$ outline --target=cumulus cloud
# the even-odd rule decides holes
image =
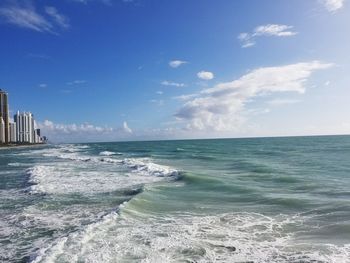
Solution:
[[[204,80],[210,80],[214,78],[214,74],[212,72],[206,71],[201,71],[197,73],[197,77]]]
[[[180,87],[184,87],[187,86],[183,83],[172,82],[170,81],[164,80],[166,81],[163,81],[162,80],[161,85],[168,86]]]
[[[169,66],[173,68],[177,68],[182,65],[188,63],[187,61],[179,60],[173,60],[169,62]]]
[[[265,25],[257,26],[252,33],[246,33],[246,32],[238,34],[238,38],[241,42],[243,48],[251,47],[255,45],[256,43],[256,39],[257,37],[266,36],[271,36],[282,37],[293,36],[297,34],[297,32],[290,30],[294,27],[293,26],[274,24],[269,24]]]
[[[0,15],[7,23],[15,25],[19,27],[24,28],[30,29],[39,32],[46,32],[55,33],[55,30],[57,27],[62,28],[68,28],[69,26],[68,19],[63,15],[58,12],[56,8],[52,7],[46,7],[45,10],[47,17],[43,14],[40,14],[30,2],[25,2],[21,5],[14,1],[12,5],[1,7],[0,10]]]
[[[301,94],[305,92],[305,83],[313,72],[317,70],[330,68],[334,64],[323,63],[319,61],[313,61],[309,62],[299,63],[276,67],[265,67],[256,69],[245,75],[231,82],[227,82],[218,84],[212,88],[202,90],[201,95],[188,101],[179,109],[175,115],[177,119],[183,121],[186,125],[187,129],[196,130],[231,131],[235,130],[243,121],[243,112],[246,103],[259,95],[264,95],[273,93],[290,92],[300,93]]]
[[[345,0],[321,0],[321,2],[329,12],[334,13],[343,7],[344,5]]]

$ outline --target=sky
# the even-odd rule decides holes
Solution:
[[[70,142],[241,137],[350,134],[350,0],[298,0],[288,1],[266,0],[173,0],[2,0],[0,4],[0,87],[9,93],[11,115],[18,111],[29,111],[34,114],[37,126],[53,142]]]

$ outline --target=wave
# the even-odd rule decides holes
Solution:
[[[8,166],[18,167],[25,166],[29,166],[29,164],[27,163],[23,163],[15,162],[13,163],[8,163]]]
[[[175,169],[170,168],[170,167],[153,163],[144,158],[136,159],[138,158],[128,158],[121,160],[122,159],[106,158],[89,157],[73,154],[59,154],[54,156],[58,158],[74,161],[85,162],[98,162],[123,165],[133,170],[133,172],[149,176],[149,175],[153,176],[162,177],[178,176],[179,172]]]
[[[55,157],[61,159],[65,159],[73,161],[82,161],[86,162],[91,160],[91,157],[89,156],[82,155],[79,151],[79,149],[71,148],[62,147],[58,148],[48,149],[42,152],[42,155],[45,157]]]
[[[123,161],[119,159],[107,158],[99,158],[101,159],[97,159],[101,162],[113,164],[122,164],[123,162]]]
[[[33,255],[32,254],[30,262],[34,263],[47,262],[54,262],[60,257],[66,253],[66,248],[69,242],[80,239],[78,237],[83,237],[80,242],[85,243],[91,238],[95,229],[102,225],[108,225],[113,222],[120,216],[116,211],[111,213],[104,216],[100,220],[89,225],[83,230],[74,232],[67,236],[59,239],[52,244],[42,248]],[[77,262],[79,261],[78,257],[80,256],[77,254],[70,254],[68,262]]]
[[[149,175],[153,176],[162,177],[169,177],[174,176],[174,177],[179,175],[179,171],[170,167],[153,163],[154,162],[151,162],[147,159],[138,159],[128,158],[130,159],[125,159],[121,162],[130,168],[134,169],[134,172],[144,175],[149,176]]]
[[[122,155],[122,153],[115,152],[109,151],[103,151],[99,153],[99,155],[104,156],[118,155]]]
[[[77,262],[81,261],[92,262],[136,261],[142,262],[239,262],[348,262],[350,255],[350,245],[341,246],[329,245],[321,245],[317,247],[312,247],[295,241],[288,229],[292,224],[302,224],[304,219],[300,217],[281,216],[277,217],[270,217],[254,213],[234,213],[206,216],[187,214],[164,217],[131,218],[126,214],[113,212],[107,215],[103,219],[88,226],[82,231],[76,232],[41,250],[33,261],[37,263],[42,262],[52,262],[58,260],[65,262]]]
[[[80,165],[71,162],[45,165],[37,165],[26,170],[29,177],[29,183],[33,184],[29,188],[30,193],[37,194],[41,193],[50,194],[72,194],[76,193],[83,194],[87,194],[111,192],[129,188],[138,185],[153,183],[161,180],[165,177],[173,177],[177,178],[180,174],[177,170],[167,166],[157,164],[145,159],[126,159],[122,160],[109,158],[95,158],[91,157],[87,158],[79,156],[63,156],[70,160],[87,162],[92,160],[97,161],[101,164],[105,163],[117,165],[112,167],[107,167],[100,166],[95,163]],[[62,157],[60,154],[58,158]]]
[[[66,153],[62,153],[62,149],[66,150],[66,147],[62,147],[58,149],[52,149],[48,152],[47,152],[42,155],[64,159],[73,161],[86,162],[99,162],[106,163],[123,165],[133,170],[133,172],[138,173],[142,175],[162,177],[177,176],[180,174],[176,169],[171,168],[167,166],[156,164],[152,162],[146,158],[130,158],[122,159],[110,158],[114,155],[119,155],[119,153],[108,151],[104,151],[99,153],[100,156],[112,156],[110,157],[104,157],[102,158],[94,156],[87,156],[77,152]]]

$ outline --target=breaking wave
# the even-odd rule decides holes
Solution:
[[[90,225],[85,229],[63,238],[56,243],[41,250],[33,262],[78,262],[82,261],[91,262],[113,262],[117,259],[122,262],[243,262],[333,262],[348,262],[350,255],[350,246],[323,245],[315,253],[315,248],[302,243],[296,244],[293,240],[293,234],[288,232],[290,225],[303,223],[304,218],[296,217],[280,216],[275,218],[253,213],[231,213],[218,215],[206,216],[187,214],[174,217],[160,217],[132,218],[122,213],[110,213],[100,221]]]

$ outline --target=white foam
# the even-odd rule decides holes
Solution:
[[[99,155],[104,156],[106,156],[117,155],[118,153],[110,151],[103,151],[99,153]]]
[[[8,166],[19,167],[23,166],[27,166],[30,164],[22,163],[14,162],[16,163],[8,163]]]
[[[113,158],[110,158],[114,155],[117,155],[118,153],[107,151],[100,152],[100,156],[112,156],[108,158],[107,157],[101,158],[90,156],[85,155],[78,151],[76,151],[77,146],[72,145],[75,147],[70,146],[66,146],[58,148],[54,148],[42,153],[44,156],[51,157],[56,157],[62,159],[81,162],[102,162],[112,164],[121,164],[127,167],[133,171],[131,172],[144,176],[169,177],[173,176],[177,176],[180,174],[177,170],[167,166],[153,163],[150,159],[144,158],[127,158],[122,160]],[[68,153],[67,149],[71,149]]]
[[[76,145],[65,145],[57,147],[44,149],[43,149],[35,153],[40,154],[45,157],[53,157],[75,161],[89,161],[91,160],[91,156],[89,156],[83,151],[88,148],[89,148],[89,146],[81,145],[82,146]]]
[[[156,164],[152,162],[148,159],[135,159],[131,158],[127,159],[124,159],[122,163],[130,168],[134,169],[134,172],[136,172],[140,174],[149,176],[149,175],[153,176],[162,177],[177,176],[180,174],[177,170],[167,166]]]
[[[30,182],[35,183],[30,188],[31,193],[65,194],[71,194],[76,193],[89,195],[98,193],[111,192],[129,188],[133,186],[152,182],[156,181],[156,178],[149,178],[142,176],[135,175],[131,178],[127,175],[116,172],[100,171],[75,169],[72,165],[65,164],[65,166],[58,167],[54,166],[35,166],[27,171],[30,176]]]
[[[312,247],[302,244],[298,244],[287,230],[290,224],[299,224],[302,220],[297,218],[291,219],[282,216],[273,218],[251,213],[233,213],[214,216],[184,215],[165,217],[131,218],[123,214],[119,217],[113,213],[99,222],[89,226],[83,231],[71,235],[64,241],[45,249],[35,262],[56,262],[58,259],[63,262],[113,262],[117,261],[124,262],[134,261],[139,262],[177,262],[182,261],[209,262],[314,262],[349,262],[350,254],[350,244],[345,246],[323,245]]]
[[[43,153],[43,156],[48,157],[56,157],[61,159],[65,159],[73,161],[90,161],[91,159],[92,158],[88,156],[84,156],[78,153],[74,152],[67,153],[63,153],[62,151],[55,149],[56,150],[52,150],[46,153]]]
[[[102,158],[99,163],[117,164],[117,166],[107,167],[109,166],[99,166],[94,163],[82,163],[78,165],[70,162],[48,165],[38,165],[26,170],[30,177],[29,181],[34,184],[30,188],[31,193],[64,194],[71,194],[75,193],[84,194],[92,194],[97,193],[112,192],[117,190],[128,189],[134,186],[152,183],[162,180],[163,177],[178,176],[178,171],[169,167],[155,164],[149,161],[133,159],[128,159],[122,160],[107,158]]]

